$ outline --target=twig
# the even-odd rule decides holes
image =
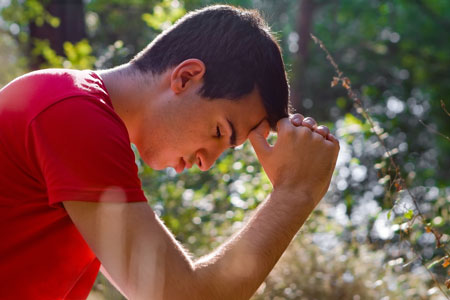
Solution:
[[[449,116],[450,116],[450,114],[447,110],[445,104],[443,100],[440,100],[441,106],[445,113]]]
[[[348,97],[353,101],[358,113],[359,113],[364,117],[383,148],[390,162],[387,172],[391,172],[393,166],[395,173],[394,179],[390,181],[389,191],[392,190],[393,185],[397,186],[397,191],[404,189],[411,198],[415,208],[416,214],[413,219],[414,221],[417,217],[426,228],[427,232],[431,232],[435,236],[437,249],[443,247],[439,239],[443,236],[436,229],[426,224],[426,219],[419,207],[417,199],[406,186],[406,181],[401,175],[399,166],[395,161],[391,153],[388,149],[384,141],[379,132],[375,129],[376,127],[370,115],[364,107],[363,103],[356,93],[353,90],[351,86],[351,82],[349,78],[344,76],[343,72],[340,70],[338,65],[325,46],[322,41],[312,34],[311,35],[313,41],[320,46],[320,47],[326,54],[326,58],[334,68],[338,77],[334,77],[331,86],[334,87],[340,82],[347,91]],[[427,269],[429,272],[431,277],[444,296],[450,299],[447,293],[444,292],[439,283],[432,272]],[[446,113],[450,116],[443,103],[441,100],[441,105]],[[443,251],[448,255],[450,254],[444,246]],[[416,250],[411,246],[412,251],[416,254]],[[424,265],[423,259],[421,259],[422,264]],[[396,206],[396,200],[393,205]]]
[[[422,255],[416,251],[416,250],[410,242],[408,239],[408,243],[409,243],[411,248],[417,257],[420,258],[420,262],[425,269],[428,273],[434,282],[435,284],[444,296],[446,296],[447,299],[450,299],[450,297],[446,291],[444,290],[439,282],[436,278],[435,274],[426,266],[425,261]]]
[[[419,120],[420,123],[427,128],[427,129],[435,134],[437,134],[441,136],[447,140],[450,141],[450,138],[447,136],[441,133],[430,126],[426,124],[421,120]]]

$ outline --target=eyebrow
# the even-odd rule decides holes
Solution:
[[[227,121],[231,129],[231,134],[229,142],[231,146],[231,148],[234,148],[236,145],[236,136],[237,136],[235,128],[232,122],[228,119],[227,120]]]

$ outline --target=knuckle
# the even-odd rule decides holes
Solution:
[[[286,126],[284,129],[284,135],[291,137],[295,134],[295,129],[292,125],[290,126]]]
[[[282,118],[284,119],[280,119],[277,123],[277,127],[278,131],[282,131],[287,127],[289,127],[290,123],[289,119],[287,118]]]
[[[302,126],[300,127],[298,127],[297,130],[300,134],[302,138],[307,138],[312,136],[313,132],[311,131],[312,130],[306,127]]]
[[[313,140],[316,142],[320,142],[320,143],[326,140],[324,138],[320,133],[314,131],[313,133],[312,131]]]

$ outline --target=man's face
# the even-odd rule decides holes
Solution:
[[[147,164],[154,169],[163,169],[171,166],[178,172],[197,164],[201,170],[205,171],[209,169],[224,150],[244,143],[252,129],[256,128],[267,116],[260,95],[256,89],[251,93],[239,100],[217,99],[213,100],[202,98],[196,93],[185,94],[167,99],[158,108],[159,114],[155,116],[154,112],[148,112],[141,129],[139,141],[136,145],[142,157]]]

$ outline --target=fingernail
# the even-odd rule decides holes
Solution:
[[[316,131],[318,130],[324,132],[324,135],[326,138],[326,134],[327,136],[330,132],[329,128],[325,126],[321,125],[319,125],[316,130]]]
[[[302,123],[307,123],[307,124],[312,126],[313,128],[316,124],[315,120],[309,117],[308,117],[304,119]]]
[[[299,126],[301,125],[302,121],[301,117],[299,116],[294,116],[291,121],[292,121],[293,124]]]

